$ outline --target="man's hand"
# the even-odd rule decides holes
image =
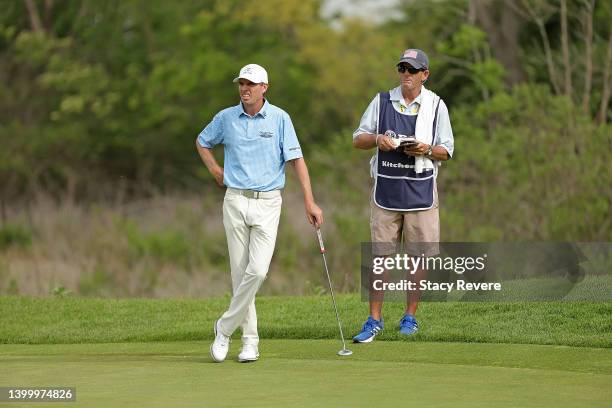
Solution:
[[[377,138],[377,145],[381,150],[386,152],[391,151],[396,149],[396,146],[393,141],[391,137],[384,135],[379,135]]]
[[[312,202],[307,202],[305,205],[306,213],[309,223],[317,227],[323,224],[323,213],[316,203]]]
[[[219,167],[214,168],[211,172],[216,182],[219,187],[224,187],[224,175],[223,177],[224,172],[223,167],[217,166]]]
[[[428,151],[429,147],[429,145],[424,143],[419,142],[417,145],[410,147],[404,147],[403,150],[404,154],[411,156],[423,156]]]

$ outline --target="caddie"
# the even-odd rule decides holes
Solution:
[[[451,158],[454,150],[454,140],[448,110],[443,100],[433,92],[425,88],[424,84],[430,75],[428,56],[421,49],[407,49],[401,55],[396,65],[400,85],[388,91],[378,93],[370,103],[353,135],[353,146],[360,149],[377,149],[371,161],[371,174],[374,179],[374,185],[370,202],[371,214],[370,222],[373,256],[391,256],[402,239],[410,256],[433,256],[439,253],[440,231],[436,180],[440,163]],[[370,342],[385,328],[382,313],[384,292],[375,289],[369,284],[369,316],[361,330],[352,340],[358,343]],[[408,293],[405,312],[399,323],[399,333],[410,335],[418,331],[418,324],[415,317],[421,293],[417,290]],[[415,272],[417,279],[424,276],[426,272],[422,269]]]

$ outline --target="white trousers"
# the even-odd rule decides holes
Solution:
[[[242,338],[243,344],[258,344],[257,319],[255,305],[255,295],[266,277],[274,250],[281,210],[282,200],[280,192],[267,193],[273,197],[259,198],[248,198],[242,195],[236,190],[228,188],[225,195],[223,206],[223,221],[226,232],[231,271],[233,294],[228,310],[221,317],[218,324],[219,329],[225,336],[230,336],[238,327],[242,327]]]

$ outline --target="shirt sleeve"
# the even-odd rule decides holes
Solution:
[[[197,138],[199,145],[205,148],[212,148],[218,144],[222,144],[224,140],[223,135],[223,119],[222,114],[220,111],[213,119],[200,133]]]
[[[281,146],[283,158],[285,162],[297,159],[303,157],[302,151],[293,125],[289,115],[285,113],[282,116],[282,131]]]
[[[377,94],[370,103],[363,115],[360,121],[359,127],[354,131],[353,135],[353,139],[357,138],[359,135],[364,133],[375,134],[377,133],[379,110],[379,95]]]
[[[448,109],[444,102],[445,101],[440,101],[436,131],[435,145],[439,145],[444,147],[447,151],[451,159],[454,151],[454,139]]]

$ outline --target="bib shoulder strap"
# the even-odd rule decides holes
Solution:
[[[434,118],[432,129],[432,137],[430,145],[432,145],[432,147],[435,140],[435,135],[437,126],[438,114],[439,106],[442,98],[438,97],[438,101],[436,105],[435,113]]]
[[[378,94],[379,98],[379,111],[377,121],[376,131],[378,135],[380,132],[380,123],[382,115],[384,111],[387,107],[387,104],[390,100],[390,92],[386,91],[388,92],[381,92]]]

